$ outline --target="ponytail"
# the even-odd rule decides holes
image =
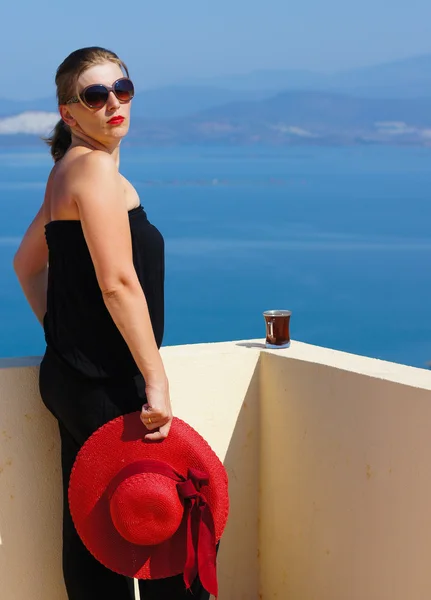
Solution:
[[[50,146],[51,150],[51,154],[55,163],[63,157],[70,146],[72,142],[71,131],[68,125],[61,119],[57,123],[50,137],[44,139],[45,142]]]

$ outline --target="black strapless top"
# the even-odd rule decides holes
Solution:
[[[138,374],[139,370],[127,345],[106,308],[80,222],[76,220],[57,220],[46,224],[45,233],[49,251],[47,310],[44,320],[45,339],[48,347],[56,353],[58,357],[82,375],[93,378],[128,377]],[[162,344],[164,325],[164,241],[162,235],[148,220],[144,208],[140,206],[129,211],[129,217],[133,250],[133,262],[147,301],[151,321],[158,348]]]

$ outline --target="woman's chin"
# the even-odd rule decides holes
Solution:
[[[126,136],[129,130],[129,125],[123,124],[122,125],[110,128],[107,132],[106,130],[104,137],[111,140],[120,140]]]

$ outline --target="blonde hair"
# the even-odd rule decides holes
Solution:
[[[109,61],[119,65],[128,77],[129,73],[126,65],[114,52],[100,47],[87,47],[72,52],[61,64],[57,70],[55,79],[56,87],[56,92],[58,105],[66,104],[71,97],[77,94],[77,82],[81,74],[89,68],[96,65]],[[45,141],[51,147],[51,154],[55,163],[64,156],[72,141],[70,127],[60,118],[51,134]]]

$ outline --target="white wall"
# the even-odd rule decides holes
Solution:
[[[293,342],[288,350],[266,352],[258,341],[171,347],[163,349],[175,414],[189,422],[206,438],[223,461],[229,473],[231,512],[219,555],[220,600],[429,600],[431,596],[431,570],[428,565],[431,548],[431,372],[364,358]],[[39,398],[37,386],[38,359],[26,359],[18,367],[16,361],[0,361],[0,600],[66,600],[61,572],[61,489],[57,425]]]
[[[25,360],[26,367],[14,367],[19,361],[0,360],[0,562],[1,600],[66,600],[61,571],[61,479],[58,436],[56,422],[40,400],[37,383],[39,359]],[[186,420],[203,435],[225,463],[230,477],[231,515],[220,550],[219,567],[220,598],[246,600],[254,597],[258,583],[257,555],[258,533],[257,525],[258,489],[257,467],[258,463],[257,425],[258,383],[255,372],[259,354],[241,351],[233,344],[169,347],[163,350],[175,414]]]
[[[298,359],[286,360],[279,356],[263,354],[261,364],[261,404],[262,408],[261,458],[260,550],[262,559],[260,589],[263,600],[272,598],[302,600],[429,600],[431,595],[431,373],[360,359],[346,355],[339,357],[339,368]],[[386,378],[371,375],[373,369],[376,375],[386,371]]]

